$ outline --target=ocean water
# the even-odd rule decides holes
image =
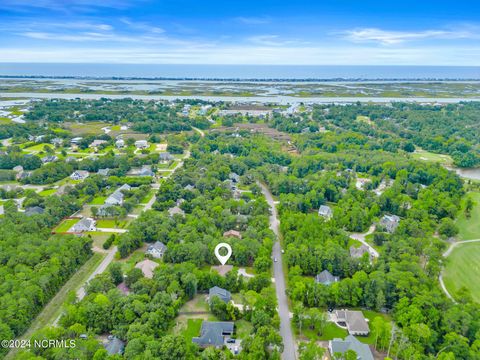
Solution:
[[[33,76],[110,78],[114,77],[131,78],[202,79],[276,79],[280,80],[297,79],[332,80],[344,79],[349,80],[365,79],[370,80],[429,80],[433,79],[444,80],[480,80],[480,67],[442,66],[330,66],[262,65],[165,65],[143,64],[109,64],[23,63],[0,63],[0,76]]]

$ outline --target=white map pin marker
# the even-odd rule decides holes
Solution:
[[[232,252],[231,246],[229,244],[225,243],[219,243],[215,248],[215,255],[222,265],[226,265],[225,264],[231,256]],[[222,248],[226,248],[227,250],[227,254],[224,256],[221,255],[219,251]]]

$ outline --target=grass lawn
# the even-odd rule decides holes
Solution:
[[[41,151],[43,151],[45,146],[49,147],[54,150],[54,146],[50,144],[46,143],[40,143],[24,149],[22,149],[28,152]]]
[[[388,315],[369,310],[362,310],[363,314],[367,320],[368,318],[370,325],[376,317],[381,317],[385,322],[389,322],[392,320],[391,319]],[[366,344],[374,344],[375,340],[374,336],[372,332],[367,336],[358,336],[357,338],[362,342]]]
[[[55,228],[54,229],[55,232],[67,232],[75,223],[79,221],[79,219],[67,219],[62,222]]]
[[[453,164],[453,159],[448,155],[432,153],[421,149],[417,149],[412,155],[414,159],[432,162],[435,162],[447,165],[449,165]]]
[[[193,299],[187,302],[180,308],[179,312],[193,312],[204,311],[208,311],[209,309],[208,305],[206,301],[206,294],[197,294]]]
[[[107,197],[103,196],[98,196],[94,198],[90,204],[91,205],[103,205]]]
[[[245,320],[237,320],[239,321],[235,321],[235,325],[236,337],[241,339],[245,339],[251,334],[253,329],[253,325],[249,322]]]
[[[327,322],[327,324],[322,335],[319,336],[316,331],[307,328],[303,328],[301,334],[298,328],[293,324],[292,325],[295,335],[300,337],[304,337],[310,340],[317,341],[321,341],[330,340],[334,338],[345,338],[348,334],[347,330],[343,329],[339,327],[335,324],[331,322]]]
[[[75,291],[83,285],[90,275],[103,259],[105,255],[96,253],[70,278],[54,297],[45,307],[35,319],[26,333],[21,337],[24,339],[29,339],[34,332],[54,322],[57,317],[62,313],[62,306],[66,300],[69,293]]]
[[[472,192],[467,195],[473,200],[474,206],[471,212],[471,216],[467,219],[463,211],[465,203],[465,200],[462,207],[462,211],[456,222],[459,229],[459,239],[465,240],[480,239],[480,192]]]
[[[192,338],[195,337],[199,336],[202,322],[204,320],[198,319],[187,319],[186,327],[182,332],[187,344],[191,343]]]
[[[13,121],[9,118],[5,117],[0,117],[0,124],[7,124],[12,122]]]
[[[140,202],[140,204],[147,204],[153,196],[154,195],[156,190],[152,189],[153,190],[150,190],[147,194]]]
[[[39,195],[44,197],[53,195],[58,190],[56,189],[48,189],[41,191],[39,194]]]
[[[124,228],[127,223],[125,220],[120,220],[116,221],[112,219],[99,219],[101,220],[97,220],[97,228]]]
[[[480,243],[465,243],[457,246],[449,256],[443,275],[445,285],[449,292],[454,296],[457,291],[462,287],[469,289],[474,300],[480,303],[480,284],[478,280],[480,277]]]

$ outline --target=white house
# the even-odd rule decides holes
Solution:
[[[138,140],[136,141],[135,142],[135,147],[138,149],[147,149],[149,146],[147,140]]]
[[[150,255],[155,258],[162,258],[167,248],[162,242],[158,241],[153,244],[149,245],[147,249],[146,254]]]
[[[96,229],[95,222],[93,219],[89,218],[82,218],[82,219],[72,226],[69,230],[69,232],[76,232],[95,231]]]
[[[118,139],[115,144],[117,148],[123,148],[125,145],[125,141],[122,139]]]
[[[89,172],[84,170],[77,170],[71,174],[70,177],[73,180],[82,180],[88,177],[89,176]]]

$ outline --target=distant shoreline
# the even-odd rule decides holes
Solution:
[[[377,82],[461,82],[480,82],[480,78],[427,78],[350,78],[337,77],[333,78],[249,78],[233,77],[229,78],[221,77],[139,77],[107,76],[103,77],[89,76],[57,76],[35,75],[0,75],[0,80],[5,79],[18,79],[61,80],[74,80],[107,81],[196,81],[221,82],[297,82],[301,83],[305,82],[309,83],[324,82]]]

